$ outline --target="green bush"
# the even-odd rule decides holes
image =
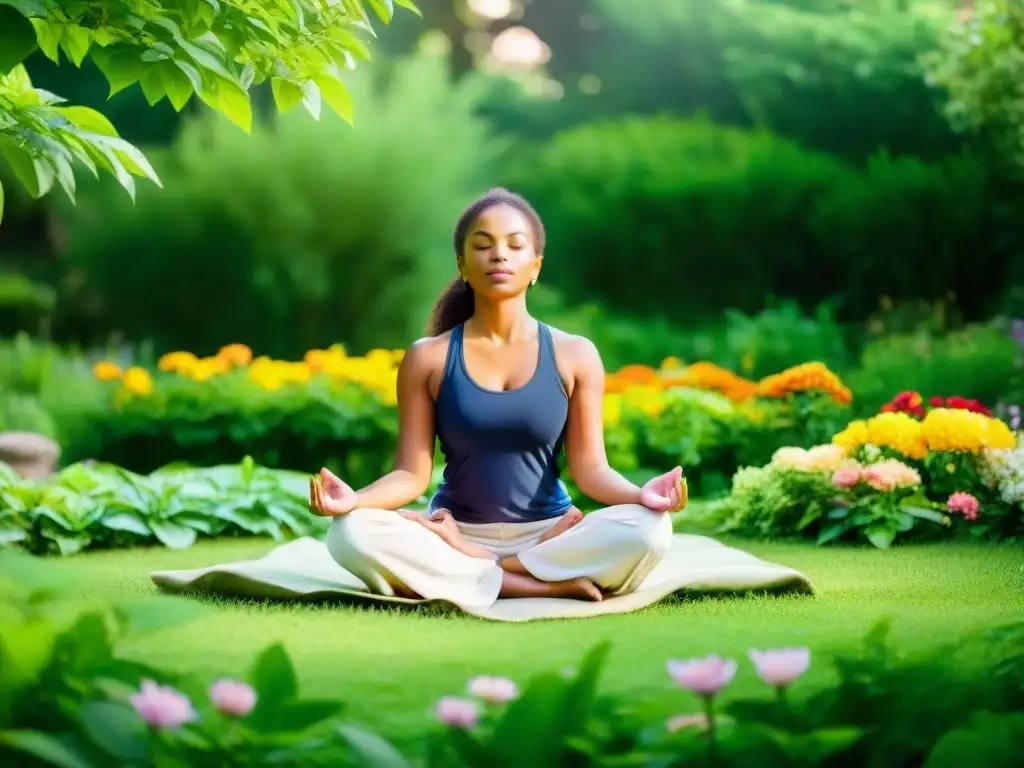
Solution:
[[[474,116],[478,89],[472,79],[451,85],[444,60],[422,56],[354,76],[352,89],[359,128],[355,130],[329,113],[316,122],[300,109],[245,135],[220,118],[203,118],[189,124],[168,151],[157,154],[155,162],[166,188],[141,190],[134,206],[110,190],[81,196],[78,207],[67,214],[69,244],[64,257],[69,269],[80,271],[108,329],[119,329],[130,340],[152,339],[158,352],[182,348],[205,354],[231,342],[243,342],[267,354],[286,356],[339,341],[358,349],[380,344],[403,346],[421,332],[433,299],[455,272],[450,233],[463,206],[493,183],[494,163],[501,149],[484,122]]]
[[[198,536],[261,535],[281,540],[288,536],[324,533],[325,520],[308,514],[308,474],[266,470],[247,459],[240,464],[195,469],[182,466],[169,467],[143,477],[112,465],[73,464],[46,481],[23,481],[0,464],[0,544],[15,544],[37,554],[73,554],[87,548],[127,547],[157,543],[175,549],[190,547]]]
[[[808,146],[859,160],[885,147],[895,153],[935,158],[956,147],[958,142],[940,110],[939,95],[927,84],[919,58],[939,47],[941,36],[953,17],[951,5],[932,2],[843,2],[841,12],[832,12],[839,3],[783,3],[760,0],[650,0],[642,3],[596,0],[594,11],[603,24],[584,49],[579,71],[595,74],[603,84],[599,97],[576,94],[576,101],[587,102],[591,115],[674,113],[678,115],[707,114],[714,122],[743,127],[764,127]]]
[[[925,398],[957,396],[979,400],[990,408],[1004,399],[1021,364],[1021,351],[1010,336],[997,327],[969,326],[963,330],[943,335],[935,335],[925,332],[884,336],[869,343],[861,355],[860,365],[848,374],[847,381],[856,394],[854,406],[857,412],[866,415],[874,413],[897,393],[908,390],[920,392]]]
[[[592,300],[616,310],[661,316],[678,325],[694,324],[719,313],[724,305],[748,314],[762,310],[766,297],[785,296],[806,309],[838,296],[837,316],[860,321],[872,312],[882,295],[930,299],[969,285],[961,300],[965,312],[977,317],[995,299],[1010,256],[992,237],[992,191],[979,161],[959,156],[928,165],[912,158],[876,157],[865,170],[846,166],[833,158],[810,152],[766,132],[724,128],[705,121],[663,117],[629,117],[585,125],[558,134],[550,143],[520,157],[509,169],[509,184],[526,193],[544,216],[550,236],[544,276],[572,302]]]

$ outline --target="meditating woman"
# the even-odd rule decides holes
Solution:
[[[530,316],[525,295],[540,275],[546,238],[541,220],[524,198],[497,188],[471,205],[458,221],[453,238],[459,275],[435,303],[429,336],[412,344],[398,371],[399,438],[393,471],[358,491],[325,469],[310,483],[310,511],[334,518],[325,541],[333,559],[379,594],[447,600],[464,607],[487,607],[498,598],[556,597],[598,601],[605,595],[633,591],[662,559],[672,540],[670,513],[686,505],[685,484],[679,467],[638,487],[609,466],[603,439],[604,369],[597,350],[590,341],[546,326]],[[426,516],[402,509],[428,490],[437,437],[446,461],[443,483],[430,500]],[[585,515],[575,508],[559,475],[558,458],[564,447],[569,472],[583,494],[607,507]]]

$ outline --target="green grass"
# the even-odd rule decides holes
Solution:
[[[809,645],[815,653],[811,672],[802,686],[822,685],[830,679],[830,655],[855,648],[875,621],[885,616],[894,616],[892,639],[901,650],[927,649],[1018,618],[1024,605],[1024,555],[1021,548],[951,544],[909,547],[883,551],[730,541],[768,560],[792,566],[809,575],[820,591],[815,597],[704,598],[662,604],[632,615],[517,625],[500,624],[438,612],[379,611],[324,605],[311,606],[213,601],[210,618],[130,642],[123,653],[205,677],[243,674],[261,649],[282,641],[296,663],[304,695],[341,698],[350,703],[350,714],[405,744],[428,726],[429,708],[440,695],[462,692],[467,677],[480,673],[504,674],[522,681],[538,671],[572,666],[593,644],[608,638],[614,643],[604,685],[611,690],[667,689],[665,659],[719,652],[743,659],[733,690],[749,692],[761,688],[744,657],[748,647]],[[147,576],[153,570],[192,567],[258,556],[272,545],[266,541],[234,540],[202,543],[186,551],[147,549],[93,553],[59,561],[58,567],[80,570],[79,589],[83,604],[150,594],[155,590]],[[693,707],[686,694],[679,693],[681,709]]]

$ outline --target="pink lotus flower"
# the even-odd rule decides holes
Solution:
[[[199,718],[187,696],[173,688],[159,685],[151,679],[142,680],[140,691],[130,697],[130,702],[138,715],[150,726],[156,728],[175,728]]]
[[[480,676],[472,678],[469,682],[468,690],[471,695],[493,704],[502,704],[510,701],[518,697],[519,693],[517,685],[510,679],[501,677]]]
[[[705,713],[696,713],[675,716],[667,721],[666,728],[669,733],[674,733],[687,728],[698,728],[702,730],[707,730],[710,721]]]
[[[735,674],[737,665],[735,660],[725,660],[715,654],[702,659],[692,659],[685,661],[671,660],[667,661],[667,671],[676,683],[696,694],[703,696],[712,696],[730,683]]]
[[[838,488],[851,488],[855,486],[860,482],[861,476],[861,468],[857,466],[842,467],[835,471],[832,477],[832,485]]]
[[[220,679],[213,683],[209,692],[210,698],[216,709],[227,716],[244,717],[252,711],[257,701],[257,695],[254,689],[246,683],[230,679]]]
[[[475,701],[449,696],[441,699],[436,706],[435,713],[438,720],[447,725],[459,728],[470,729],[476,726],[480,716],[480,707]]]
[[[947,508],[950,512],[962,514],[966,520],[972,521],[977,519],[979,511],[979,503],[976,497],[966,492],[956,492],[951,495],[947,501]]]
[[[759,677],[771,686],[782,687],[788,686],[805,673],[809,667],[811,655],[810,648],[787,648],[763,651],[755,649],[749,650],[749,655],[757,670]]]

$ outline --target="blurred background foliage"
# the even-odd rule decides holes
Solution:
[[[77,206],[55,196],[32,202],[10,184],[0,239],[0,337],[27,331],[34,339],[83,349],[83,364],[109,353],[126,362],[181,348],[205,355],[236,341],[260,353],[298,360],[306,350],[341,342],[351,351],[405,346],[422,331],[431,301],[455,269],[449,234],[461,207],[491,185],[507,184],[533,200],[549,229],[548,259],[532,306],[544,320],[595,339],[609,368],[679,356],[683,361],[710,360],[753,378],[808,360],[821,360],[848,379],[868,411],[908,387],[1013,403],[1019,399],[1020,350],[1012,319],[1023,314],[1024,187],[1006,133],[1014,124],[1014,84],[984,74],[1012,56],[1001,23],[1013,21],[995,0],[647,0],[419,0],[424,19],[403,13],[380,35],[378,61],[352,76],[356,127],[326,114],[318,123],[299,109],[278,117],[267,92],[256,92],[257,127],[250,137],[195,102],[178,114],[164,104],[151,108],[137,87],[111,97],[98,70],[56,66],[38,54],[27,63],[35,84],[106,112],[129,140],[144,146],[165,188],[141,187],[135,205],[105,183],[82,178]],[[21,393],[9,368],[0,386]],[[62,392],[52,409],[74,398]]]

